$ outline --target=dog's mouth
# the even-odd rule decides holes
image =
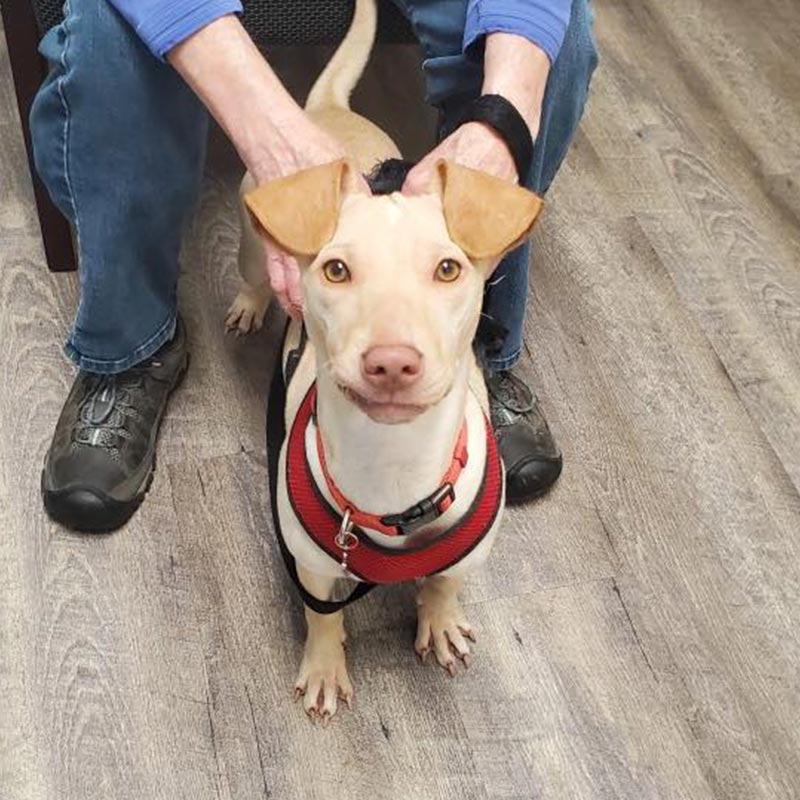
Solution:
[[[350,387],[342,384],[336,384],[347,399],[359,408],[374,421],[384,424],[400,424],[410,422],[430,407],[430,404],[413,403],[398,401],[391,397],[387,399],[376,399],[367,397],[357,392]]]

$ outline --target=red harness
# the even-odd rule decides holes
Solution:
[[[382,584],[404,581],[427,576],[447,569],[465,557],[491,529],[501,505],[503,489],[503,469],[489,421],[485,419],[486,441],[486,462],[482,483],[471,506],[455,524],[432,540],[404,549],[381,547],[360,530],[359,525],[396,535],[403,535],[396,524],[386,524],[392,519],[354,510],[338,489],[330,493],[355,525],[348,534],[349,546],[342,548],[341,537],[343,518],[327,501],[318,488],[309,464],[305,444],[306,431],[313,417],[317,387],[312,385],[301,404],[292,426],[287,444],[286,479],[289,500],[301,525],[320,548],[337,561],[345,561],[348,572],[363,581]],[[440,502],[441,512],[451,505],[453,497],[452,484],[466,463],[466,428],[460,434],[453,461],[442,484],[450,487],[450,492]],[[329,488],[334,485],[325,468],[322,447],[318,446],[321,461]]]

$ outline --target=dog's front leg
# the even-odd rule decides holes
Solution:
[[[474,631],[466,619],[456,595],[464,583],[461,579],[442,575],[435,575],[423,580],[417,596],[418,623],[415,649],[423,663],[428,653],[432,648],[439,664],[452,676],[456,671],[456,656],[468,667],[471,659],[470,649],[467,640],[475,641]]]
[[[344,616],[342,611],[332,614],[319,614],[305,606],[307,634],[303,658],[295,687],[296,697],[303,697],[303,707],[313,721],[319,718],[325,723],[336,713],[338,698],[344,699],[349,709],[353,696],[353,688],[346,669],[344,645],[345,641]],[[335,579],[318,575],[298,566],[299,576],[305,588],[316,597],[322,600],[330,599]]]

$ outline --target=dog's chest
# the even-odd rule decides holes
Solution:
[[[487,487],[487,448],[494,447],[490,432],[487,440],[484,413],[478,398],[471,394],[468,401],[467,422],[469,459],[456,486],[456,499],[434,524],[426,527],[419,535],[392,536],[373,531],[360,533],[369,537],[358,558],[366,565],[366,550],[380,550],[386,555],[375,558],[385,566],[386,575],[397,575],[399,581],[418,576],[412,572],[425,566],[436,572],[451,575],[467,572],[479,566],[488,556],[500,523],[504,486],[501,466],[497,499],[487,498],[491,506],[480,522],[466,513],[482,509],[477,505]],[[374,573],[367,577],[343,571],[341,554],[327,544],[330,537],[322,529],[331,524],[321,508],[315,508],[316,516],[299,511],[296,477],[290,488],[287,484],[287,467],[289,435],[281,451],[278,487],[278,510],[287,546],[299,563],[315,573],[331,577],[348,577],[376,581]],[[286,414],[286,431],[291,432],[315,379],[315,358],[312,345],[305,344],[301,355],[292,366],[292,374],[287,391]],[[327,490],[314,444],[316,439],[311,423],[301,431],[311,486],[305,488],[318,496],[315,501],[338,511],[334,499]],[[292,325],[287,333],[283,363],[292,362],[300,340],[299,326]],[[411,551],[423,554],[415,559],[416,567],[402,566]],[[451,540],[447,553],[437,544],[439,538]],[[461,531],[458,524],[469,518],[471,528]],[[458,544],[461,540],[466,543],[461,553]],[[369,563],[369,570],[375,570],[374,560]],[[377,582],[393,582],[393,579],[381,580],[379,575]]]

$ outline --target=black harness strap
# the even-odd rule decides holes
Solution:
[[[304,353],[308,338],[305,326],[303,325],[300,332],[300,339],[296,348],[292,349],[287,356],[286,363],[284,370],[284,387],[290,384],[296,370]],[[284,339],[288,330],[288,323],[284,333]]]
[[[305,348],[306,338],[305,328],[303,327],[298,347],[289,354],[286,367],[287,376],[285,382],[282,364],[279,360],[274,371],[268,400],[266,434],[267,442],[267,460],[273,524],[281,555],[288,573],[306,605],[318,614],[331,614],[339,611],[362,597],[374,588],[375,584],[363,582],[358,584],[348,596],[340,601],[331,601],[321,600],[310,593],[302,583],[298,574],[296,562],[285,541],[279,519],[277,498],[280,451],[286,434],[284,418],[286,398],[286,386],[294,373]]]

